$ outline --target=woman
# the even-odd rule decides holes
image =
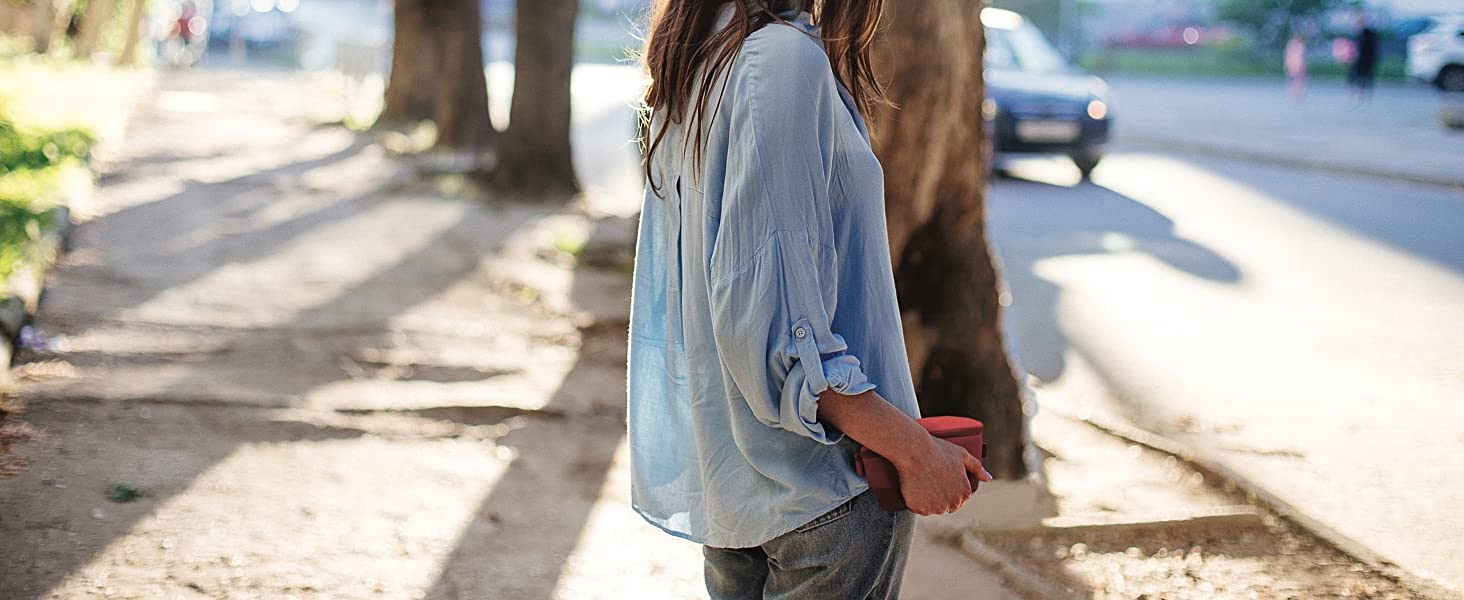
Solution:
[[[1355,51],[1347,75],[1350,96],[1360,105],[1371,99],[1376,67],[1379,61],[1379,37],[1377,31],[1371,27],[1365,13],[1359,13],[1356,18],[1357,34],[1354,44]]]
[[[638,238],[631,317],[628,418],[633,508],[650,522],[671,534],[704,544],[706,582],[711,598],[896,598],[910,543],[914,515],[882,511],[851,463],[861,443],[891,460],[899,471],[903,496],[914,514],[941,514],[959,508],[971,494],[966,472],[991,480],[978,461],[958,446],[932,437],[914,421],[919,415],[901,330],[883,212],[883,176],[859,110],[881,99],[867,55],[880,10],[880,0],[656,0],[644,59],[653,80],[645,99],[650,111],[646,162],[647,186]]]
[[[1284,49],[1284,67],[1288,80],[1288,92],[1293,102],[1299,104],[1305,100],[1307,79],[1306,46],[1303,36],[1299,33],[1293,33]]]

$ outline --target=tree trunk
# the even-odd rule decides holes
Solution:
[[[55,2],[51,0],[32,0],[32,32],[33,51],[38,54],[46,54],[50,49],[52,34],[54,30],[55,10]]]
[[[90,0],[87,4],[80,33],[76,41],[75,56],[80,59],[86,59],[94,52],[101,33],[105,26],[112,19],[116,6],[114,0]]]
[[[17,24],[21,20],[22,14],[21,5],[0,1],[0,34],[17,34],[21,33],[21,27]]]
[[[578,6],[578,0],[518,0],[516,10],[515,82],[508,129],[500,146],[499,160],[491,179],[497,188],[526,194],[552,196],[573,194],[580,188],[573,169],[570,136],[571,112],[571,76],[574,59],[574,32]]]
[[[1028,440],[1022,393],[1005,350],[1000,320],[999,279],[985,235],[985,189],[982,60],[984,45],[979,3],[966,0],[925,0],[885,4],[885,28],[875,47],[876,67],[889,83],[887,92],[898,108],[879,111],[872,123],[876,149],[886,172],[886,206],[892,256],[909,356],[923,415],[953,414],[973,417],[985,422],[988,445],[987,469],[999,477],[1013,479],[1027,474],[1024,453]]]
[[[49,36],[52,51],[61,46],[61,42],[65,42],[72,33],[73,20],[75,16],[74,11],[75,6],[72,0],[54,0],[52,4],[52,14],[51,32]]]
[[[479,0],[420,0],[425,10],[425,21],[429,28],[423,35],[438,44],[435,54],[440,61],[436,69],[426,74],[433,84],[435,97],[433,115],[438,132],[437,148],[473,152],[487,150],[496,135],[490,117],[482,51],[482,21]]]
[[[437,71],[437,62],[435,36],[427,23],[424,4],[435,0],[396,0],[394,10],[394,30],[393,51],[388,83],[385,91],[384,104],[378,123],[388,127],[398,127],[433,118],[435,107],[435,85],[431,78]]]
[[[136,54],[142,32],[142,23],[146,14],[147,0],[133,0],[126,28],[124,32],[125,38],[124,45],[118,60],[119,64],[126,65],[133,64],[136,60]]]

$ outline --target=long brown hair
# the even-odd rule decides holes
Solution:
[[[651,169],[651,157],[663,141],[670,123],[686,123],[688,136],[695,129],[694,154],[699,161],[704,143],[700,124],[706,120],[705,109],[720,75],[734,59],[748,36],[767,24],[785,21],[778,13],[792,9],[809,10],[817,24],[835,76],[850,92],[858,106],[865,111],[885,101],[882,87],[874,76],[868,51],[877,29],[883,0],[655,0],[651,14],[649,32],[642,58],[651,81],[645,95],[641,120],[643,135],[650,139],[643,158],[644,173],[654,192],[661,195]],[[735,12],[730,25],[718,31],[712,32],[720,6],[731,2]],[[664,111],[665,120],[659,131],[651,132],[651,113]],[[699,71],[706,74],[698,80],[694,77]],[[720,107],[720,95],[712,117]]]

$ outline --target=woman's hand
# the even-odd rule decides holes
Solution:
[[[991,481],[992,477],[977,458],[958,445],[933,436],[913,419],[890,404],[873,390],[847,397],[830,389],[820,394],[818,416],[820,420],[833,425],[866,447],[887,458],[895,465],[900,481],[901,492],[907,506],[912,512],[922,515],[942,514],[958,509],[972,493],[967,471],[976,474],[979,481]]]
[[[993,479],[978,459],[961,446],[926,434],[923,444],[919,444],[910,452],[902,456],[894,463],[899,476],[901,493],[909,510],[919,515],[945,514],[959,509],[972,494],[971,485],[967,477],[967,472],[974,473],[979,481],[988,482]]]

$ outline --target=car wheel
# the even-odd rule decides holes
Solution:
[[[1090,179],[1093,171],[1102,159],[1102,154],[1095,152],[1077,152],[1070,155],[1070,157],[1079,170],[1084,180]]]
[[[1442,69],[1438,75],[1436,83],[1439,88],[1446,91],[1464,91],[1464,66],[1458,65],[1449,65]]]

